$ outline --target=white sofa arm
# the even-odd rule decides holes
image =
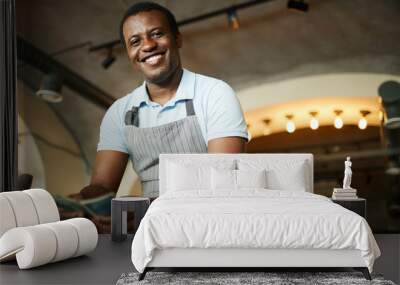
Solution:
[[[20,269],[26,269],[42,265],[47,263],[54,262],[85,254],[95,249],[98,239],[98,235],[96,227],[90,220],[83,218],[75,218],[73,219],[51,223],[25,227],[19,227],[8,230],[0,239],[0,261],[4,261],[16,256],[17,262]]]

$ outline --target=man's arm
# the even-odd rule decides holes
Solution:
[[[82,198],[89,198],[99,196],[106,193],[111,192],[117,192],[119,186],[127,164],[129,155],[123,152],[108,150],[97,151],[95,162],[95,165],[92,174],[90,185],[86,186],[81,190],[80,194]]]
[[[245,138],[239,137],[222,137],[224,138],[219,138],[213,139],[208,142],[208,153],[242,153],[246,151],[246,145],[247,141]]]
[[[205,97],[207,100],[206,119],[206,134],[208,142],[208,153],[241,153],[246,151],[246,147],[248,135],[246,124],[240,104],[233,89],[229,85],[222,81],[219,81],[210,92],[208,97]]]

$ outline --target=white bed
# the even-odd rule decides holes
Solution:
[[[381,254],[366,220],[356,214],[332,202],[328,198],[313,194],[313,158],[311,154],[161,154],[160,159],[160,197],[153,202],[137,230],[132,245],[132,262],[143,278],[147,270],[156,267],[351,267],[361,269],[366,278],[370,278],[374,260]],[[266,181],[263,189],[259,184],[264,177]],[[230,175],[236,175],[232,179],[234,186],[229,184]],[[212,177],[208,177],[210,165],[213,169]],[[197,169],[193,177],[192,169]]]

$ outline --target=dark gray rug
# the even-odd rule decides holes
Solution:
[[[178,285],[194,284],[233,285],[258,284],[277,285],[317,284],[332,285],[363,284],[396,285],[392,281],[384,280],[382,276],[376,275],[372,275],[373,281],[366,280],[361,273],[357,272],[148,272],[144,280],[138,281],[138,273],[134,273],[122,274],[116,285],[129,285],[138,284],[142,285],[149,284],[154,284],[161,285],[165,284]]]

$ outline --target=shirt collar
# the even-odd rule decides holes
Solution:
[[[164,107],[173,105],[177,102],[182,100],[193,99],[195,94],[195,73],[192,72],[185,69],[184,68],[181,80],[175,95]],[[148,105],[154,104],[150,99],[146,89],[146,82],[144,81],[141,86],[138,87],[133,93],[134,93],[132,97],[133,106],[140,107],[144,103]]]

